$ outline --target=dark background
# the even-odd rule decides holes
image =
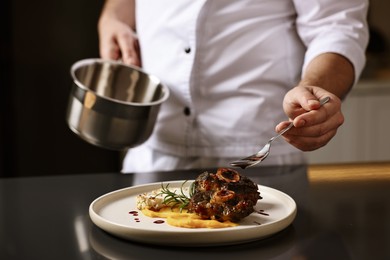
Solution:
[[[38,1],[0,1],[0,71],[0,177],[65,174],[120,171],[119,153],[98,148],[84,142],[69,130],[65,118],[68,97],[72,83],[69,70],[72,64],[80,59],[98,57],[98,46],[97,21],[104,1],[81,0],[55,1],[48,0]]]

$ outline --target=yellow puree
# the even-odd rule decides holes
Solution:
[[[172,226],[188,228],[221,228],[237,226],[239,224],[228,221],[222,222],[215,220],[207,220],[201,219],[198,215],[191,213],[187,213],[186,210],[182,210],[182,213],[178,208],[164,207],[157,211],[153,211],[145,208],[141,210],[144,215],[153,218],[165,218],[167,223]]]

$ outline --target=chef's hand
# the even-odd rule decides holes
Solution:
[[[319,148],[327,144],[335,135],[338,128],[344,123],[344,117],[341,110],[341,100],[333,94],[321,88],[312,86],[297,86],[288,92],[285,96],[283,102],[283,108],[287,116],[293,121],[294,127],[292,128],[283,135],[284,139],[292,145],[303,151],[311,151]],[[279,132],[289,125],[290,122],[280,122],[276,127],[276,131]],[[324,106],[320,106],[319,100],[327,96],[331,98]]]
[[[138,39],[136,34],[129,25],[119,20],[112,17],[106,16],[102,16],[100,20],[98,25],[99,39],[99,49],[101,58],[106,59],[117,60],[121,59],[123,63],[136,66],[141,67],[141,63]]]

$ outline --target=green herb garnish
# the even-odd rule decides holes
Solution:
[[[159,195],[163,196],[163,204],[172,206],[171,207],[171,208],[178,207],[181,213],[183,209],[187,208],[189,204],[195,188],[194,183],[191,184],[189,191],[189,196],[184,193],[183,187],[187,181],[184,181],[181,186],[180,188],[180,192],[176,194],[177,190],[171,191],[169,188],[169,182],[167,185],[161,184],[161,192],[157,194],[157,196]]]

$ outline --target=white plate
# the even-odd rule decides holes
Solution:
[[[159,224],[154,223],[157,219],[144,216],[136,207],[136,196],[142,193],[149,192],[161,187],[161,183],[152,183],[122,189],[108,193],[98,198],[91,203],[89,210],[89,214],[94,224],[110,234],[129,240],[160,245],[189,246],[209,246],[233,244],[237,244],[265,238],[282,230],[289,226],[296,216],[296,203],[291,197],[284,193],[275,189],[268,187],[259,185],[259,190],[263,199],[259,200],[255,208],[255,212],[240,221],[238,226],[225,228],[215,229],[202,228],[197,229],[173,227],[165,223]],[[184,181],[169,182],[169,189],[170,188],[180,187]],[[138,211],[138,217],[133,211]],[[191,181],[185,184],[190,185]],[[168,182],[164,182],[165,186]]]

